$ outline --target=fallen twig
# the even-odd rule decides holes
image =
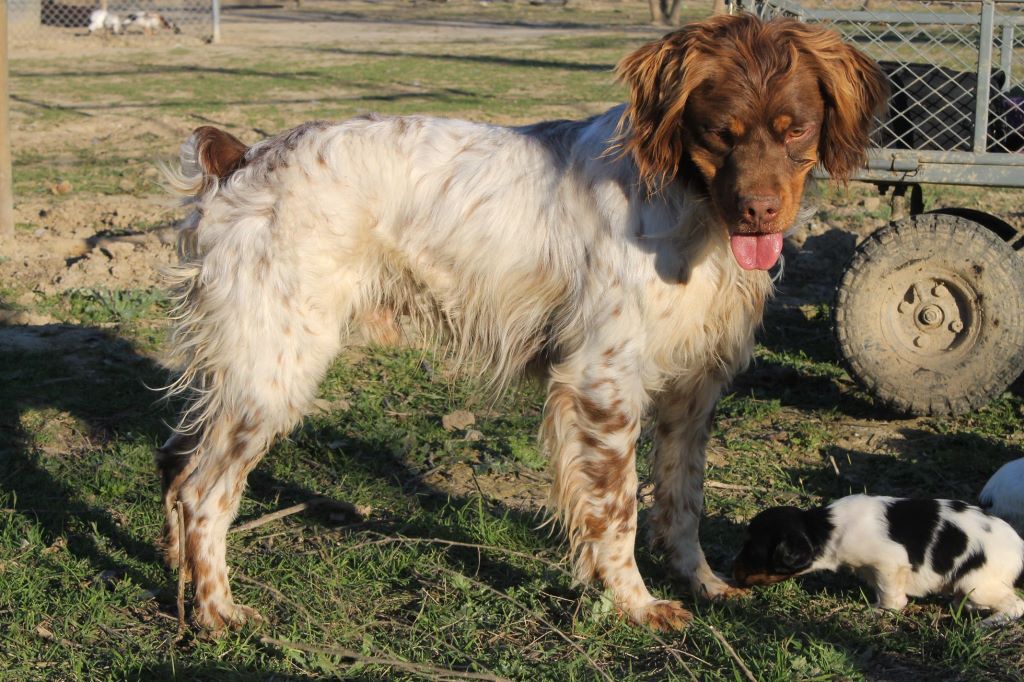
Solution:
[[[743,673],[746,679],[750,682],[759,682],[728,642],[714,626],[708,625],[708,628],[712,634],[723,647]]]
[[[452,670],[430,665],[410,662],[402,660],[375,656],[365,656],[353,650],[341,647],[313,645],[276,639],[263,635],[259,640],[264,644],[312,653],[338,656],[359,663],[385,666],[422,675],[436,679],[459,679],[482,680],[494,682],[508,682],[508,678],[503,677],[489,673],[478,673]]]
[[[378,539],[361,542],[346,548],[345,551],[353,551],[370,546],[390,544],[431,544],[488,551],[492,551],[541,563],[561,573],[571,579],[575,578],[569,570],[555,562],[539,555],[522,552],[498,546],[456,541],[438,538],[414,538],[399,536],[386,536]]]
[[[279,510],[242,524],[231,529],[230,533],[246,532],[289,516],[313,509],[332,508],[336,511],[352,515],[364,519],[372,513],[372,509],[364,505],[356,505],[348,502],[324,498],[314,498],[314,499]]]
[[[185,548],[186,544],[185,527],[182,502],[179,499],[176,503],[178,530],[178,570],[177,603],[178,629],[177,638],[180,640],[184,635],[186,626],[185,619],[185,608],[184,604],[186,575],[186,557]]]
[[[707,487],[724,490],[745,491],[750,491],[754,490],[767,491],[763,488],[756,488],[751,486],[722,482],[714,480],[705,480],[705,486]]]

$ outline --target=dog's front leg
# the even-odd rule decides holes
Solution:
[[[692,617],[678,602],[655,599],[646,588],[634,557],[637,522],[637,476],[635,466],[636,443],[647,396],[641,382],[637,350],[629,340],[609,340],[605,338],[590,344],[565,362],[553,368],[542,434],[554,477],[549,507],[558,515],[568,533],[577,578],[584,582],[599,578],[610,591],[617,606],[631,619],[660,630],[683,627]]]
[[[709,567],[699,542],[699,524],[703,509],[703,488],[705,468],[705,453],[711,430],[715,406],[724,384],[711,377],[703,377],[698,381],[675,384],[660,395],[657,404],[657,424],[655,429],[652,474],[654,481],[654,503],[651,517],[654,543],[664,548],[674,569],[688,580],[695,595],[710,598],[729,596],[740,591],[728,584]]]

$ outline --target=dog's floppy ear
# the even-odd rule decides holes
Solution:
[[[813,546],[808,536],[802,532],[792,532],[785,535],[774,548],[772,555],[772,567],[780,573],[793,574],[807,568],[812,564],[814,556]]]
[[[645,45],[621,60],[617,68],[617,76],[629,87],[629,100],[619,125],[619,145],[623,152],[632,154],[641,180],[650,192],[656,191],[676,176],[684,151],[682,117],[687,98],[708,73],[707,61],[696,47],[697,43],[709,41],[714,26],[722,22],[711,20],[692,24]]]
[[[876,116],[882,115],[889,96],[889,82],[879,65],[860,51],[844,42],[839,34],[831,30],[794,21],[788,30],[805,56],[810,57],[815,65],[825,103],[825,111],[819,147],[821,163],[833,178],[843,181],[864,164]]]

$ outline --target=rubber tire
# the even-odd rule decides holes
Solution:
[[[982,407],[1005,390],[1024,371],[1024,260],[1006,243],[982,225],[964,217],[937,213],[925,213],[881,228],[858,246],[837,288],[832,325],[841,357],[851,375],[870,393],[899,412],[920,415],[961,414]],[[903,309],[920,310],[921,292],[951,294],[943,301],[955,301],[940,310],[956,309],[963,331],[954,334],[954,322],[935,333],[955,336],[955,340],[944,347],[944,337],[932,336],[925,343],[938,349],[915,349],[918,338],[907,344],[906,329],[925,319],[922,313],[906,315]],[[945,289],[906,289],[906,282],[942,282]]]

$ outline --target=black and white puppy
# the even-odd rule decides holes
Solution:
[[[833,570],[848,566],[874,585],[877,608],[901,610],[909,597],[941,592],[955,592],[966,596],[971,606],[994,611],[982,624],[990,626],[1024,617],[1024,601],[1015,592],[1014,587],[1024,587],[1024,540],[1005,522],[961,501],[852,495],[825,506],[804,511],[794,507],[773,507],[760,513],[749,523],[746,540],[733,565],[733,577],[740,586],[768,585],[815,570]]]

